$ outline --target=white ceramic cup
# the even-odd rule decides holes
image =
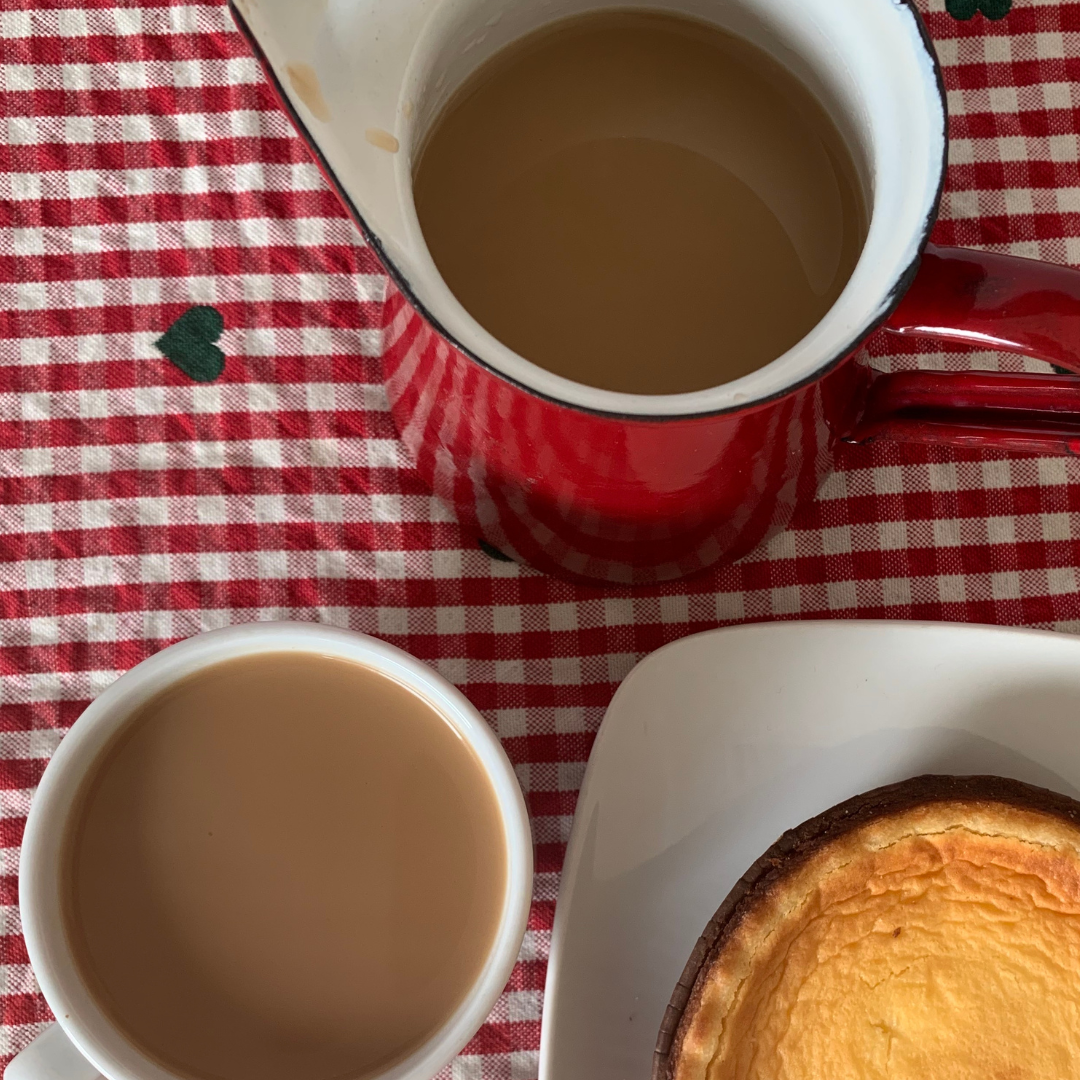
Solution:
[[[430,1080],[466,1043],[485,1020],[508,979],[523,938],[532,892],[532,841],[524,799],[506,752],[479,713],[457,689],[417,659],[394,647],[361,634],[315,624],[279,622],[250,624],[206,633],[167,648],[133,668],[95,700],[71,727],[43,774],[28,817],[20,861],[20,909],[29,958],[44,996],[58,1021],[8,1065],[4,1080],[89,1080],[100,1075],[112,1080],[177,1080],[177,1076],[138,1051],[107,1017],[80,978],[64,932],[59,885],[62,842],[68,817],[83,778],[99,754],[134,711],[168,685],[196,671],[231,658],[271,652],[309,653],[351,660],[382,673],[409,687],[437,710],[471,746],[488,775],[500,806],[507,848],[507,882],[500,923],[486,963],[463,1002],[442,1027],[414,1053],[382,1074],[380,1080]]]

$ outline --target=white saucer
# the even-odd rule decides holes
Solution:
[[[699,934],[736,880],[784,830],[861,791],[923,773],[1006,775],[1080,798],[1080,638],[1044,632],[938,624],[837,622],[770,624],[715,631],[681,640],[652,654],[634,669],[616,693],[598,735],[581,790],[558,900],[546,987],[540,1054],[540,1080],[649,1080],[655,1039],[666,1004]]]

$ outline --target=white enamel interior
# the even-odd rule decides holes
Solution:
[[[507,886],[500,924],[488,960],[467,998],[434,1036],[407,1059],[381,1073],[381,1080],[429,1080],[465,1045],[487,1017],[511,973],[524,934],[532,893],[532,840],[527,812],[515,773],[497,737],[467,699],[447,681],[411,655],[366,635],[315,624],[255,623],[202,634],[164,650],[138,665],[100,695],[74,723],[47,767],[33,801],[26,828],[20,860],[20,910],[30,961],[43,993],[65,1034],[86,1059],[109,1080],[178,1080],[173,1074],[141,1053],[111,1024],[80,978],[66,942],[61,911],[59,873],[65,824],[86,770],[133,712],[167,685],[206,666],[232,658],[266,652],[307,652],[355,661],[388,675],[426,699],[472,747],[487,772],[500,806],[507,844]],[[73,1080],[36,1069],[32,1059],[25,1072],[44,1080]]]
[[[935,68],[912,9],[900,0],[234,0],[292,104],[340,184],[415,297],[449,335],[490,366],[546,396],[594,410],[653,416],[719,411],[773,396],[806,380],[847,349],[884,315],[897,282],[915,259],[940,188],[947,126]],[[480,63],[510,42],[541,25],[585,11],[631,7],[670,10],[708,20],[765,48],[804,80],[828,108],[848,140],[862,172],[871,218],[867,243],[851,280],[830,312],[805,338],[764,368],[726,384],[699,392],[662,396],[637,395],[594,389],[545,371],[499,343],[470,316],[445,285],[423,241],[412,200],[411,175],[415,153],[439,107]],[[319,121],[291,88],[285,68],[300,61],[316,70],[332,119]],[[400,142],[397,154],[374,145],[366,136],[373,129],[389,132]],[[663,295],[657,295],[657,318],[663,318]],[[680,288],[676,274],[666,287]]]

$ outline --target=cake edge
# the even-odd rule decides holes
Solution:
[[[880,819],[937,803],[954,802],[988,802],[1054,817],[1080,831],[1080,802],[1068,796],[1013,779],[990,775],[957,776],[925,774],[859,794],[784,832],[750,867],[730,891],[698,939],[665,1010],[653,1056],[652,1080],[672,1080],[682,1043],[715,962],[759,898],[763,898],[813,856],[833,842]]]

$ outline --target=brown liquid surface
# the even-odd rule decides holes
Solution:
[[[230,661],[187,678],[149,703],[106,751],[84,789],[68,840],[64,884],[68,931],[80,968],[94,995],[137,1045],[175,1072],[227,1080],[323,1080],[368,1076],[421,1044],[460,1003],[482,969],[498,926],[506,883],[505,839],[496,797],[479,761],[446,721],[410,690],[364,667],[337,659],[281,653]]]
[[[793,75],[753,45],[697,21],[663,14],[620,11],[581,16],[536,32],[499,53],[473,74],[435,121],[414,173],[418,218],[433,258],[448,285],[468,311],[500,341],[536,364],[579,382],[612,390],[651,394],[693,391],[723,384],[773,360],[805,335],[831,307],[854,269],[866,234],[857,172],[839,133],[817,100]]]

